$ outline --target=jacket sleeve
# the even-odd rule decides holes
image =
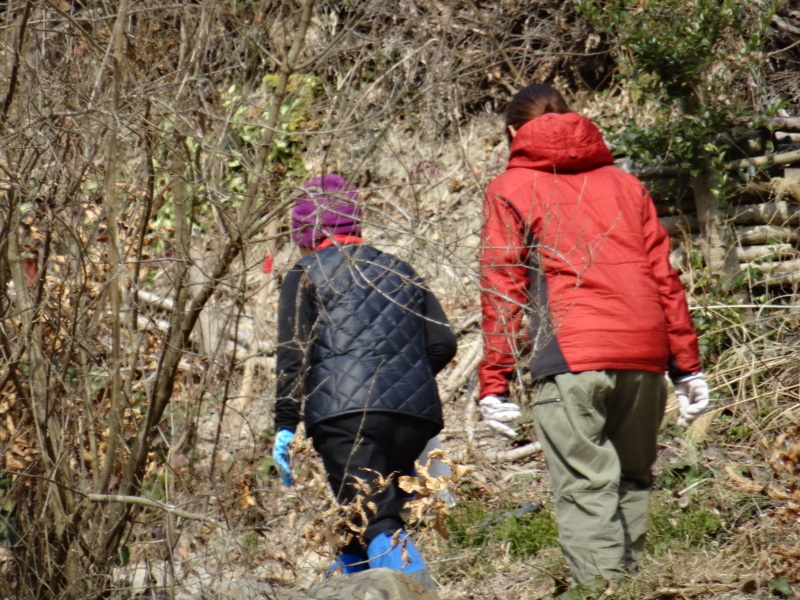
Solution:
[[[276,352],[275,432],[285,429],[295,432],[300,419],[300,410],[305,391],[304,380],[305,376],[306,354],[311,338],[312,329],[316,320],[316,308],[310,283],[304,276],[302,266],[296,265],[285,276],[280,290],[277,315],[278,329],[278,342]]]
[[[483,223],[479,261],[481,291],[483,355],[479,368],[480,396],[507,394],[508,384],[515,368],[517,343],[520,333],[524,308],[528,302],[529,275],[527,268],[528,248],[523,224],[519,216],[503,198],[488,192],[483,207]]]
[[[699,372],[701,369],[697,336],[692,324],[684,289],[677,274],[669,263],[670,239],[665,229],[658,219],[655,206],[646,189],[642,186],[644,205],[643,234],[651,270],[657,282],[662,306],[667,323],[670,357],[668,368],[670,376],[674,381],[683,376]]]
[[[426,340],[426,350],[428,361],[434,374],[438,374],[450,361],[455,356],[457,349],[457,339],[450,326],[447,316],[433,293],[426,289],[426,313],[425,317]]]

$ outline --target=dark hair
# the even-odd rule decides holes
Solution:
[[[522,89],[514,95],[506,110],[506,129],[510,126],[518,129],[533,119],[546,113],[563,113],[570,112],[568,105],[559,91],[550,86],[542,84],[532,84]]]

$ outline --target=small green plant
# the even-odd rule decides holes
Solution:
[[[702,549],[708,547],[724,533],[723,523],[718,515],[712,510],[697,502],[693,502],[685,508],[680,508],[677,503],[669,501],[651,502],[650,527],[647,540],[649,551],[656,554],[672,547],[679,547],[685,549]]]
[[[553,513],[548,510],[543,510],[535,514],[519,519],[514,516],[507,517],[500,523],[497,529],[498,539],[509,543],[511,554],[519,558],[526,558],[535,556],[543,549],[558,546],[558,532],[556,523]]]
[[[659,487],[666,490],[675,490],[691,486],[696,487],[700,482],[709,481],[713,478],[713,472],[707,468],[689,461],[680,461],[666,466],[662,471],[659,477],[658,482]]]
[[[262,539],[258,532],[252,531],[246,534],[240,539],[240,543],[243,548],[248,551],[254,551]]]
[[[555,519],[551,511],[545,508],[519,517],[515,515],[515,509],[499,509],[488,513],[477,500],[460,504],[449,517],[448,524],[452,542],[463,548],[487,547],[495,543],[507,544],[512,555],[519,558],[533,557],[545,548],[558,547],[557,527]]]
[[[791,597],[794,593],[789,581],[788,577],[772,578],[769,582],[770,587],[774,590],[774,595],[781,597]]]
[[[460,547],[465,548],[481,547],[485,544],[489,536],[489,529],[486,525],[488,514],[478,500],[459,503],[450,516],[447,523],[451,538],[451,542]]]
[[[753,435],[759,433],[749,425],[745,423],[733,424],[725,430],[725,440],[729,443],[739,443],[749,441]]]
[[[555,596],[558,600],[598,600],[609,597],[607,593],[608,585],[604,580],[597,578],[587,585],[579,585],[571,587],[560,593]]]

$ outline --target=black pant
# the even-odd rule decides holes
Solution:
[[[350,503],[361,493],[357,486],[352,485],[356,478],[366,483],[372,492],[364,499],[377,505],[375,513],[366,508],[367,524],[363,537],[363,544],[368,545],[371,540],[382,532],[391,533],[403,527],[400,511],[405,500],[397,485],[397,476],[411,474],[414,464],[427,443],[441,428],[435,423],[411,416],[382,413],[366,413],[354,415],[347,415],[324,421],[313,426],[308,432],[315,449],[322,459],[330,484],[339,504],[345,505]],[[364,546],[359,539],[355,539],[343,548],[342,552],[364,555]],[[381,491],[376,484],[379,475],[385,479],[395,473],[393,483]]]

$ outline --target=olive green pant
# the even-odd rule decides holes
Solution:
[[[656,437],[664,412],[666,397],[666,383],[662,374],[639,371],[608,370],[562,374],[539,381],[534,388],[533,409],[534,423],[547,465],[562,550],[576,584],[587,585],[596,575],[611,581],[634,569],[643,552],[648,519],[648,504],[652,481],[652,466],[656,457]]]

